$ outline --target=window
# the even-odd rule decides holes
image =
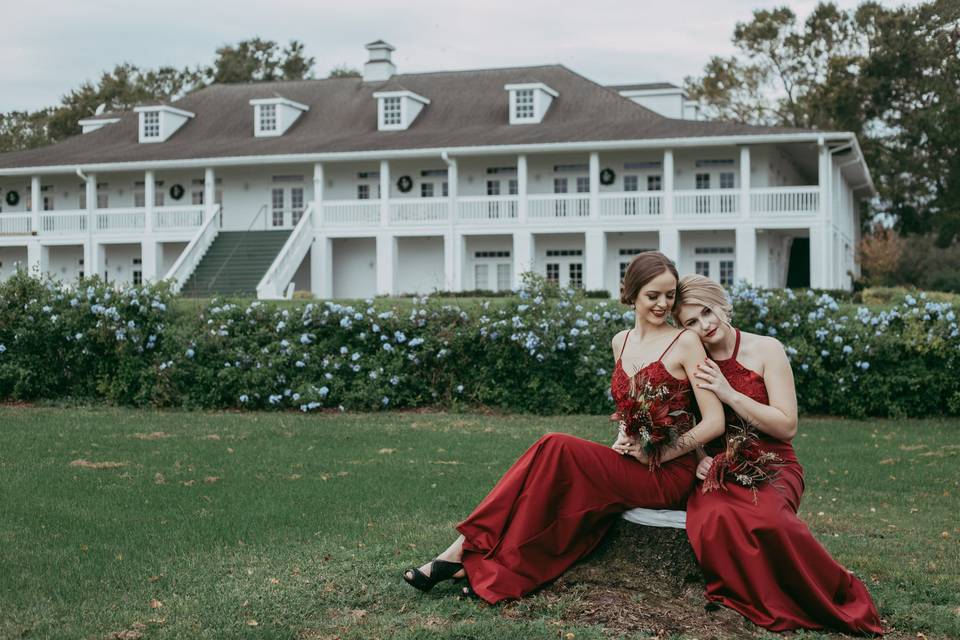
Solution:
[[[554,178],[554,193],[557,194],[568,193],[568,182],[567,178]]]
[[[283,226],[284,218],[284,189],[280,188],[273,188],[271,194],[272,226]]]
[[[402,125],[402,97],[383,97],[383,124],[386,126],[397,126]]]
[[[569,285],[572,287],[583,287],[583,267],[582,263],[571,263],[569,266]]]
[[[488,277],[489,265],[485,264],[475,264],[475,289],[485,290],[489,289]]]
[[[292,220],[293,226],[297,225],[304,210],[304,191],[302,187],[291,188],[290,194],[291,198]]]
[[[721,172],[719,178],[720,176],[720,189],[734,189],[734,172]]]
[[[502,263],[497,265],[497,290],[508,290],[511,288],[512,272],[511,265],[509,264]]]
[[[107,192],[98,190],[97,195],[97,209],[104,209],[108,208],[109,204],[109,197]]]
[[[734,262],[731,260],[721,260],[719,263],[719,270],[720,274],[719,281],[721,285],[728,286],[732,285],[734,280]]]
[[[500,195],[500,180],[488,180],[486,186],[486,194],[489,196],[496,196]]]
[[[366,200],[370,199],[370,185],[366,184],[361,184],[357,186],[357,200]]]
[[[734,247],[718,246],[714,246],[712,247],[695,247],[695,255],[705,255],[726,254],[730,254],[734,253]]]
[[[156,111],[147,111],[143,113],[143,138],[160,138],[160,113]]]
[[[638,191],[638,175],[624,175],[623,181],[624,191],[629,192]]]
[[[43,195],[43,211],[50,211],[54,210],[54,201],[53,196],[47,195]]]
[[[145,207],[145,193],[139,190],[134,193],[134,207],[140,208]]]
[[[510,258],[510,251],[505,251],[499,250],[495,251],[489,250],[483,250],[479,251],[475,251],[475,258]]]
[[[619,279],[622,281],[625,276],[628,267],[630,263],[628,262],[619,262]]]
[[[695,273],[702,276],[710,277],[710,265],[709,261],[695,261]]]
[[[277,127],[277,113],[275,104],[260,104],[260,127],[261,131],[276,131]]]
[[[421,183],[421,197],[426,198],[430,198],[434,197],[434,183]]]
[[[648,175],[647,178],[647,191],[662,191],[662,175]]]
[[[550,282],[559,283],[559,271],[560,265],[557,263],[547,263],[546,266],[546,280]]]
[[[204,190],[194,190],[191,194],[191,203],[194,205],[204,205]]]
[[[442,184],[442,197],[446,197],[445,198],[449,196],[449,183],[445,181]]]
[[[579,249],[557,249],[553,250],[546,250],[546,256],[549,257],[579,256],[583,256],[583,251]]]
[[[518,179],[508,179],[508,191],[509,195],[518,195]]]
[[[577,193],[589,193],[590,189],[590,181],[588,177],[578,177],[576,183]]]
[[[135,269],[132,273],[132,285],[142,285],[142,271]]]
[[[516,90],[515,97],[515,119],[534,119],[536,115],[535,110],[534,93],[534,89]]]
[[[710,174],[706,173],[696,173],[696,189],[710,189]]]

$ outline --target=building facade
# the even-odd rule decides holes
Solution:
[[[121,283],[171,278],[179,288],[189,281],[198,293],[217,293],[228,282],[268,299],[307,289],[324,298],[517,287],[522,271],[532,270],[560,283],[616,293],[626,264],[637,252],[658,248],[676,261],[681,273],[703,273],[726,284],[742,279],[764,287],[805,286],[848,289],[858,272],[853,253],[859,237],[859,202],[875,195],[868,169],[853,134],[704,121],[679,88],[664,84],[603,87],[561,66],[550,66],[398,75],[392,61],[390,44],[371,42],[363,77],[211,86],[168,105],[145,105],[125,113],[98,113],[80,122],[85,133],[49,147],[0,155],[0,279],[22,264],[68,281],[92,272]],[[279,241],[273,246],[259,243],[267,234]]]

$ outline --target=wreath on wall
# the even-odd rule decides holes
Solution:
[[[20,199],[19,192],[12,190],[7,192],[5,199],[6,203],[10,206],[15,206],[19,203]]]
[[[605,168],[600,172],[599,176],[601,184],[606,185],[610,185],[614,183],[616,176],[615,172],[609,168]]]
[[[169,192],[170,197],[175,200],[179,200],[184,196],[185,190],[183,186],[179,184],[175,184],[170,187]]]
[[[407,193],[412,189],[413,185],[413,181],[410,176],[404,175],[398,179],[396,184],[399,191],[403,193]]]

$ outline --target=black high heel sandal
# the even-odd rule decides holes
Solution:
[[[406,582],[415,588],[423,592],[428,592],[438,583],[445,580],[453,579],[458,581],[464,578],[455,578],[454,574],[463,569],[462,563],[456,562],[451,562],[435,558],[430,565],[430,574],[426,575],[416,567],[412,567],[403,572],[403,578]],[[407,575],[412,572],[412,578]]]

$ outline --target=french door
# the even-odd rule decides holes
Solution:
[[[288,187],[273,187],[271,193],[269,227],[279,229],[290,229],[298,224],[305,208],[304,203],[304,188],[299,186],[292,186]]]

